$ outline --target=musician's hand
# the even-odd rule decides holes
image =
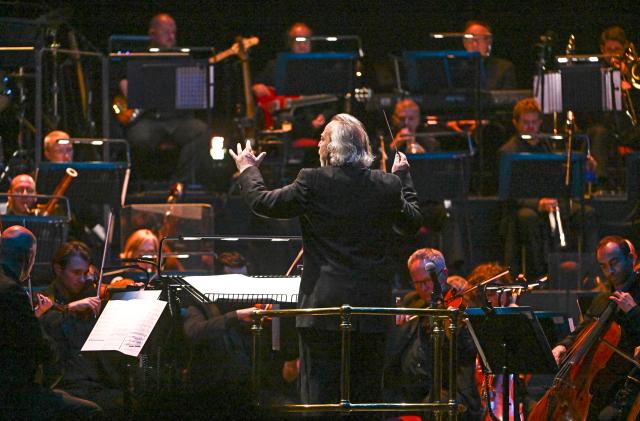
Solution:
[[[252,320],[253,311],[257,310],[257,308],[255,307],[249,307],[251,308],[246,308],[237,310],[236,313],[238,320],[247,322],[251,322]]]
[[[413,136],[412,132],[407,128],[403,128],[399,131],[398,131],[393,140],[390,146],[391,148],[396,149],[404,147],[404,146],[409,139]]]
[[[37,296],[38,303],[36,307],[34,312],[37,319],[38,318],[40,317],[44,314],[53,306],[53,303],[48,297],[38,293]]]
[[[314,118],[311,122],[312,127],[317,130],[321,129],[325,124],[326,122],[325,116],[321,113]]]
[[[597,168],[597,162],[593,156],[592,155],[588,155],[586,161],[586,167],[587,171],[595,172]]]
[[[541,198],[538,203],[538,208],[539,212],[554,212],[558,205],[557,199],[553,198]]]
[[[267,85],[261,83],[257,83],[252,86],[252,91],[255,97],[259,99],[259,98],[266,97],[272,95],[271,91]]]
[[[395,154],[394,160],[392,168],[392,173],[395,173],[402,170],[408,170],[410,166],[405,154],[401,152],[399,152]]]
[[[634,350],[633,356],[636,360],[640,360],[640,346],[637,346]]]
[[[637,304],[631,295],[625,292],[614,291],[610,298],[611,300],[615,302],[622,311],[626,313],[635,307]]]
[[[401,326],[409,321],[410,321],[413,316],[408,314],[400,314],[395,316],[395,322],[396,326]]]
[[[248,168],[254,166],[259,166],[265,157],[267,152],[262,152],[256,157],[252,149],[250,140],[247,140],[245,148],[243,150],[240,143],[237,144],[237,154],[231,149],[229,149],[229,153],[235,161],[239,172],[241,173]]]
[[[558,365],[560,365],[560,362],[566,353],[567,351],[566,347],[563,345],[558,345],[552,349],[552,353],[555,360]]]
[[[93,314],[97,315],[99,313],[101,305],[101,300],[97,297],[88,297],[83,299],[72,302],[68,305],[68,311],[74,313],[81,313],[90,310]]]
[[[283,365],[282,372],[282,376],[286,383],[291,383],[296,380],[299,374],[300,368],[300,359],[295,359],[293,360],[285,361]]]

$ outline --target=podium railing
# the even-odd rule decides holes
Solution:
[[[342,335],[341,353],[340,401],[335,403],[321,404],[291,404],[270,406],[270,409],[288,412],[330,412],[341,413],[364,412],[417,411],[430,411],[438,415],[447,414],[449,420],[457,420],[457,415],[462,409],[456,399],[456,393],[449,393],[449,399],[443,402],[441,393],[443,386],[443,353],[445,346],[445,330],[449,332],[451,338],[455,338],[459,311],[454,309],[431,309],[368,307],[352,307],[348,305],[337,307],[301,309],[289,310],[254,310],[251,330],[253,335],[252,368],[252,384],[254,395],[259,407],[261,344],[263,330],[262,318],[269,317],[320,316],[340,315],[339,329]],[[388,403],[382,402],[354,403],[350,402],[351,331],[352,325],[351,320],[353,315],[397,316],[402,314],[431,317],[432,322],[433,368],[432,403]],[[449,377],[448,382],[449,390],[457,391],[456,378],[457,367],[456,356],[456,340],[449,340],[447,360]],[[445,329],[445,319],[451,321]]]

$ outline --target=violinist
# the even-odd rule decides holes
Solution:
[[[1,240],[2,244],[0,251],[0,306],[0,367],[2,367],[2,380],[0,384],[0,419],[89,419],[99,417],[102,412],[95,403],[80,399],[60,390],[44,387],[37,375],[43,364],[54,360],[55,351],[34,315],[28,297],[21,284],[27,280],[35,261],[36,245],[36,237],[27,229],[20,226],[12,226],[3,231]]]
[[[57,251],[52,262],[54,279],[45,293],[54,303],[54,307],[41,318],[43,326],[48,335],[55,341],[59,359],[56,369],[64,374],[57,387],[77,396],[94,401],[100,405],[107,414],[118,415],[123,403],[122,392],[118,386],[121,382],[117,375],[117,357],[109,356],[98,353],[84,353],[80,351],[96,322],[95,316],[100,312],[102,301],[97,296],[91,273],[90,251],[85,244],[77,241],[72,241],[63,244]]]
[[[396,321],[397,326],[392,329],[387,346],[384,371],[383,396],[386,402],[420,402],[427,398],[430,392],[432,371],[431,366],[432,355],[430,335],[430,327],[426,325],[427,320],[421,320],[415,317],[399,316]],[[409,258],[407,263],[415,291],[408,292],[397,305],[401,307],[426,308],[431,306],[435,284],[432,275],[436,276],[441,290],[446,290],[448,270],[445,259],[440,251],[432,248],[422,248],[413,253]],[[480,405],[480,398],[474,376],[476,351],[471,337],[466,328],[458,329],[457,345],[458,373],[457,378],[458,392],[458,401],[467,407],[467,411],[460,415],[460,420],[478,420],[482,411]]]
[[[157,236],[149,229],[138,229],[131,234],[127,239],[123,250],[120,256],[123,259],[132,259],[143,258],[155,260],[158,254],[159,246],[159,241]],[[138,263],[137,265],[149,272],[156,271],[153,265],[146,263]]]
[[[36,205],[36,184],[33,178],[28,174],[20,174],[12,179],[8,192],[8,197],[6,215],[28,215],[32,213]]]
[[[588,323],[598,317],[610,302],[615,302],[617,306],[614,319],[621,329],[620,341],[618,347],[622,351],[633,357],[634,350],[640,343],[640,308],[637,303],[640,302],[640,276],[633,270],[634,260],[628,243],[624,238],[617,236],[608,236],[601,239],[597,248],[597,259],[609,287],[609,291],[600,294],[593,302],[587,311],[583,323],[570,335],[558,344],[552,351],[555,359],[560,364],[564,355],[570,350],[576,339]],[[615,394],[622,387],[627,375],[631,369],[631,364],[617,354],[613,354],[604,369],[600,370],[593,381],[591,389],[592,399],[589,411],[589,419],[610,419],[607,414],[612,414],[610,406],[614,400]]]

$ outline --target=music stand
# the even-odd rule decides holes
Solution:
[[[214,103],[213,76],[213,65],[208,63],[207,59],[194,59],[190,57],[178,57],[161,53],[157,53],[144,58],[138,57],[127,62],[127,78],[129,82],[128,102],[129,108],[151,109],[167,111],[182,110],[211,109]]]
[[[565,186],[566,154],[540,153],[508,153],[502,154],[500,162],[499,195],[500,200],[547,197],[561,198],[568,196]],[[571,181],[569,191],[571,198],[582,198],[584,185],[584,172],[585,158],[584,154],[573,152],[571,158]]]
[[[431,94],[449,91],[473,91],[481,88],[484,82],[485,76],[484,66],[479,52],[455,51],[404,51],[403,58],[409,91],[413,94]]]
[[[540,324],[531,307],[497,307],[492,309],[474,308],[468,308],[465,312],[472,337],[490,373],[501,373],[503,377],[503,410],[502,419],[509,419],[509,385],[508,376],[522,374],[554,374],[558,369],[549,344]],[[519,407],[514,395],[514,415],[516,415]]]
[[[302,54],[288,53],[279,53],[276,62],[276,95],[302,95],[331,94],[342,96],[354,91],[355,85],[355,77],[358,57],[356,53],[342,52],[338,53],[306,53]]]
[[[129,164],[125,162],[77,162],[63,163],[41,162],[39,166],[36,181],[37,191],[46,192],[52,192],[63,177],[67,168],[73,168],[79,173],[65,193],[74,211],[85,207],[89,204],[109,205],[113,210],[123,206],[128,184],[128,176]]]
[[[35,263],[31,275],[34,284],[46,285],[50,283],[52,275],[51,262],[56,251],[63,243],[67,241],[70,221],[69,205],[66,197],[57,196],[58,203],[56,212],[49,216],[29,215],[21,215],[3,214],[0,218],[2,229],[17,225],[23,226],[30,230],[35,236],[37,240],[37,250]],[[42,195],[33,195],[39,203],[46,203],[55,196]],[[9,195],[2,193],[0,198],[3,202],[6,201]],[[2,206],[7,205],[4,202]]]
[[[20,67],[34,68],[35,64],[35,49],[41,46],[43,42],[41,36],[46,25],[44,21],[16,18],[2,17],[0,20],[0,52],[2,55],[2,63],[0,67],[14,69]],[[19,49],[13,47],[24,47]]]

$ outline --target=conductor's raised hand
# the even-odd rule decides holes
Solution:
[[[247,139],[246,144],[244,150],[239,142],[237,145],[237,153],[230,149],[229,148],[229,153],[235,161],[238,171],[241,173],[248,168],[254,166],[259,166],[265,157],[267,152],[263,152],[256,156],[253,151],[251,146],[251,142]]]
[[[406,156],[405,154],[401,152],[397,152],[395,155],[393,164],[392,169],[392,173],[395,173],[402,170],[408,170],[410,166]]]

